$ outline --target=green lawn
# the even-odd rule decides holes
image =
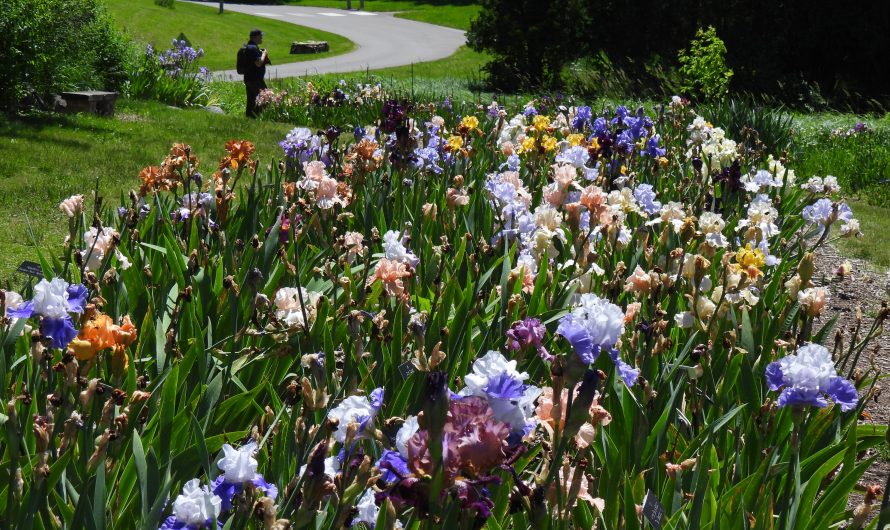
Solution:
[[[861,201],[850,202],[850,204],[856,218],[860,221],[862,230],[864,234],[862,238],[848,239],[838,239],[837,244],[844,255],[867,260],[878,269],[885,270],[890,267],[890,245],[887,241],[888,234],[890,234],[890,209],[870,205]]]
[[[480,12],[480,5],[464,2],[450,2],[446,0],[365,0],[364,5],[365,11],[386,12],[398,12],[397,17],[420,21],[465,30],[469,29],[470,21]],[[291,0],[287,2],[292,5],[346,9],[346,0]],[[360,0],[352,0],[352,9],[359,9]]]
[[[281,154],[277,143],[292,126],[286,124],[250,121],[239,115],[220,115],[201,110],[172,109],[163,104],[123,100],[118,103],[117,114],[113,119],[87,115],[11,119],[0,116],[0,190],[0,218],[4,219],[0,232],[0,280],[9,280],[15,267],[23,260],[36,258],[35,243],[42,248],[58,251],[67,231],[66,220],[58,209],[59,201],[78,192],[90,198],[98,180],[101,194],[112,204],[118,204],[120,194],[139,187],[138,173],[143,166],[159,164],[175,141],[189,143],[201,161],[201,168],[209,177],[224,152],[224,143],[230,139],[249,139],[256,144],[258,157],[265,163]]]
[[[172,39],[184,33],[193,46],[204,48],[205,55],[198,63],[212,70],[234,69],[236,50],[247,41],[251,29],[258,26],[266,32],[263,45],[267,48],[273,62],[283,63],[317,59],[341,54],[354,49],[354,43],[344,37],[327,32],[276,20],[227,11],[222,15],[210,7],[179,2],[175,3],[172,9],[156,5],[153,0],[104,0],[109,11],[119,26],[139,42],[150,43],[158,49],[167,49]],[[290,55],[290,43],[295,40],[323,40],[329,42],[330,52],[311,55]]]

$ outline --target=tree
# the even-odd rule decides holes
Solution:
[[[491,53],[494,57],[484,68],[493,87],[504,90],[554,88],[561,84],[561,71],[564,65],[588,52],[592,28],[591,4],[582,0],[564,0],[560,2],[542,2],[538,0],[482,0],[480,14],[472,23],[467,36],[468,44],[472,49]]]

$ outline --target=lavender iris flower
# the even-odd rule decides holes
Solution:
[[[768,365],[765,374],[768,387],[773,391],[781,391],[778,400],[778,406],[807,406],[826,407],[828,403],[824,396],[830,397],[845,412],[853,410],[858,402],[858,393],[852,382],[838,375],[830,352],[823,346],[811,343],[802,346],[794,353]]]
[[[639,184],[634,191],[634,197],[646,213],[651,216],[660,211],[662,207],[662,203],[656,200],[656,195],[651,184],[647,184]]]
[[[619,307],[593,294],[588,293],[582,295],[578,306],[560,320],[557,332],[569,342],[583,364],[588,365],[596,361],[602,351],[607,351],[623,381],[629,386],[633,385],[640,372],[620,359],[618,350],[614,348],[624,331],[624,314]]]

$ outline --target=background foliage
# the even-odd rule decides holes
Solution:
[[[33,103],[49,99],[51,94],[65,90],[90,88],[116,90],[125,83],[129,52],[128,41],[115,27],[99,0],[84,0],[76,2],[61,0],[9,0],[0,5],[0,49],[4,49],[3,74],[0,78],[0,109],[13,112],[23,103]]]
[[[473,50],[489,52],[494,56],[485,67],[490,82],[500,90],[513,91],[518,89],[547,88],[561,85],[562,68],[569,60],[582,56],[588,50],[589,33],[593,28],[593,16],[586,2],[579,0],[567,0],[560,2],[540,2],[533,0],[481,0],[481,12],[473,21],[467,34],[468,44]]]

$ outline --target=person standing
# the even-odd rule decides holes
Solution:
[[[246,88],[246,116],[249,118],[254,118],[258,111],[256,103],[256,99],[260,91],[266,88],[265,79],[266,65],[272,63],[269,59],[267,49],[259,47],[262,43],[264,33],[258,29],[254,29],[249,33],[250,40],[246,45],[247,51],[247,55],[250,59],[244,76],[244,81]]]

